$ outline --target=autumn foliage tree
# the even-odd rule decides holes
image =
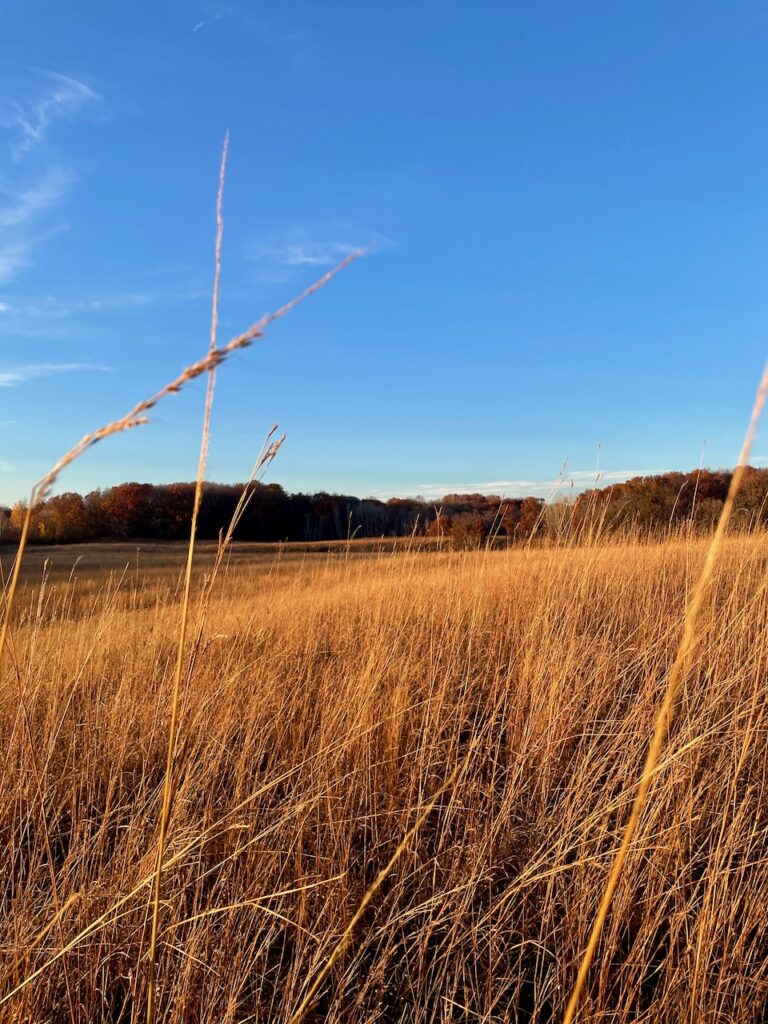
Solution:
[[[429,536],[458,548],[521,542],[543,537],[579,536],[583,531],[633,529],[658,534],[682,524],[697,532],[711,529],[721,511],[731,478],[730,471],[698,470],[687,474],[674,472],[637,478],[580,493],[575,499],[547,505],[538,497],[508,499],[497,495],[451,493],[437,503],[418,498],[363,498],[326,492],[289,494],[278,484],[250,483],[247,504],[236,535],[239,539],[257,541],[338,541],[353,537],[388,537]],[[194,499],[194,484],[185,482],[163,485],[131,482],[81,495],[70,492],[49,498],[34,511],[30,540],[37,543],[63,543],[115,539],[178,540],[188,536]],[[733,519],[734,529],[768,525],[768,469],[750,467],[746,470]],[[228,525],[245,485],[211,483],[205,490],[199,521],[199,537],[212,540]],[[0,541],[17,539],[26,513],[26,504],[18,503],[4,517]]]

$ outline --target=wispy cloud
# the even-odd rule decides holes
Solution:
[[[7,100],[0,109],[0,122],[16,134],[10,146],[11,157],[18,162],[29,151],[43,142],[50,126],[56,121],[70,119],[86,105],[97,102],[100,98],[94,90],[78,79],[49,70],[33,72],[25,83],[24,93]]]
[[[68,122],[81,115],[81,111],[99,100],[97,93],[85,83],[54,71],[28,69],[0,81],[0,149],[10,153],[11,160],[0,175],[0,282],[6,282],[16,277],[19,271],[32,265],[36,255],[45,243],[68,226],[61,221],[60,208],[78,179],[77,173],[60,154],[55,143],[58,134],[50,131],[56,122]]]
[[[325,226],[294,225],[264,241],[255,242],[245,247],[245,256],[256,265],[258,278],[263,283],[278,283],[288,279],[303,269],[315,269],[332,266],[361,247],[367,245],[379,249],[391,246],[393,242],[380,235],[367,235],[341,222]]]
[[[14,279],[20,270],[31,265],[33,261],[32,257],[36,249],[55,236],[68,229],[68,225],[64,223],[58,223],[47,230],[39,231],[34,233],[26,232],[11,239],[6,240],[5,235],[0,235],[0,284]],[[8,312],[11,306],[5,301],[3,312]]]
[[[266,9],[267,5],[254,5],[243,2],[225,3],[221,0],[194,0],[199,16],[192,26],[192,33],[197,34],[218,24],[229,23],[232,32],[253,37],[261,49],[268,48],[276,52],[280,58],[294,73],[303,74],[310,71],[316,74],[327,74],[327,55],[318,45],[317,37],[304,31],[296,23],[288,27],[270,17]]]
[[[74,293],[70,290],[57,295],[47,295],[37,299],[18,299],[12,302],[0,301],[0,314],[4,314],[0,329],[6,333],[23,332],[24,328],[33,325],[60,323],[75,317],[80,321],[84,317],[116,312],[125,312],[178,302],[188,302],[203,298],[208,299],[210,295],[210,288],[191,281],[171,282],[165,287],[141,288],[101,292]]]
[[[0,369],[0,388],[9,388],[18,386],[34,379],[48,377],[71,372],[88,371],[109,372],[109,368],[101,365],[81,362],[70,362],[68,363],[34,363],[17,365]]]
[[[31,245],[26,239],[6,243],[0,242],[0,284],[12,279],[21,268],[28,264]],[[5,310],[9,308],[5,303]]]
[[[211,289],[198,284],[181,282],[161,288],[148,288],[113,292],[72,302],[68,305],[72,312],[85,311],[99,312],[116,311],[123,311],[178,301],[190,301],[203,298],[209,299]]]
[[[448,494],[473,494],[496,495],[509,498],[534,497],[558,499],[574,491],[579,491],[595,486],[600,487],[630,479],[636,476],[651,475],[659,471],[644,469],[627,469],[596,473],[592,470],[576,470],[557,479],[542,480],[522,479],[510,479],[475,481],[422,483],[415,486],[392,487],[378,492],[373,496],[384,498],[409,494],[421,496],[429,500],[439,500]]]
[[[269,246],[255,247],[251,252],[251,258],[273,262],[286,267],[320,267],[333,265],[346,257],[358,248],[357,244],[335,241],[323,241],[321,242],[287,243],[280,246]]]
[[[0,229],[9,228],[24,224],[38,214],[56,205],[63,200],[76,180],[76,176],[72,170],[59,165],[53,165],[35,182],[25,186],[16,192],[7,187],[0,188],[0,192],[6,199],[5,205],[0,207]]]
[[[233,4],[216,11],[209,16],[202,18],[195,23],[192,29],[193,33],[197,33],[207,26],[213,23],[221,20],[229,15],[238,11],[242,4]]]

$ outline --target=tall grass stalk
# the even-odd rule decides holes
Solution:
[[[147,1024],[153,1024],[155,1013],[158,927],[159,923],[162,870],[173,791],[173,772],[177,740],[180,687],[185,656],[197,524],[208,458],[211,412],[215,387],[216,365],[212,364],[208,369],[203,421],[185,570],[184,589],[181,605],[177,652],[171,697],[171,708],[167,742],[166,762],[157,848],[150,936],[147,1001]],[[216,224],[215,261],[209,351],[211,355],[216,351],[223,229],[223,198],[229,138],[228,132],[223,143],[216,208]]]
[[[768,391],[768,364],[763,373],[756,395],[747,431],[717,526],[708,547],[703,567],[687,604],[683,634],[668,677],[664,698],[658,710],[651,739],[621,844],[613,862],[602,898],[563,1018],[563,1024],[573,1024],[591,965],[645,804],[649,788],[667,739],[676,708],[677,698],[688,673],[691,656],[697,643],[699,619],[707,594],[732,511],[735,498],[739,490]]]
[[[268,326],[291,311],[299,304],[322,288],[337,274],[366,253],[361,249],[350,254],[301,293],[275,311],[264,316],[242,333],[187,367],[174,379],[152,395],[138,403],[127,414],[84,436],[77,444],[64,454],[46,475],[33,487],[23,522],[13,568],[5,597],[3,621],[0,630],[0,667],[5,653],[23,558],[28,544],[32,518],[37,504],[45,498],[58,479],[62,471],[97,443],[109,437],[148,423],[149,419],[144,414],[152,409],[163,399],[178,392],[191,381],[219,366],[235,352],[248,346],[263,336]]]
[[[228,135],[223,148],[217,203],[217,227],[210,341],[207,355],[189,366],[160,390],[137,404],[125,415],[88,434],[64,455],[32,489],[25,513],[10,578],[4,590],[3,614],[0,626],[0,670],[8,647],[24,555],[28,545],[34,512],[40,501],[49,493],[62,471],[97,443],[111,436],[148,423],[147,413],[161,401],[204,373],[208,374],[201,445],[185,574],[184,597],[182,605],[162,799],[159,846],[153,878],[152,922],[150,943],[147,1020],[153,1021],[156,986],[156,962],[159,908],[159,893],[163,868],[163,855],[173,793],[173,764],[176,742],[180,683],[188,624],[190,590],[196,531],[210,435],[210,418],[215,382],[215,371],[230,355],[262,337],[267,326],[288,313],[331,280],[338,272],[363,255],[363,249],[350,254],[301,293],[275,311],[264,316],[221,348],[216,345],[223,226],[222,207],[228,140]],[[55,913],[49,927],[59,930],[62,946],[61,959],[65,957],[61,919],[71,900],[61,906],[57,885],[52,874],[50,891]],[[43,837],[48,853],[48,871],[53,872],[54,860],[39,775],[35,765],[34,774],[40,791]],[[30,744],[32,740],[25,701],[24,682],[17,668],[20,703]],[[77,1018],[66,962],[64,972],[71,1019]],[[273,459],[282,442],[276,442],[264,454],[266,464]],[[17,957],[15,971],[21,962]]]
[[[207,581],[219,548],[196,542],[196,572],[206,573],[205,598],[194,591],[181,695],[174,798],[162,877],[156,1019],[169,1022],[289,1021],[318,980],[304,1019],[386,1024],[461,1019],[544,1024],[561,1018],[631,806],[661,695],[679,646],[684,602],[706,559],[707,540],[683,534],[653,543],[643,536],[489,552],[411,549],[376,554],[346,542],[332,555],[234,545],[212,592]],[[69,973],[78,1023],[146,1020],[148,944],[166,727],[178,629],[185,553],[174,545],[147,547],[138,578],[121,572],[131,547],[96,546],[56,553],[44,587],[20,583],[9,648],[23,680],[28,732],[6,664],[0,691],[2,881],[0,1019],[69,1024],[63,966]],[[663,748],[602,937],[579,1024],[699,1024],[703,1019],[762,1024],[768,989],[768,938],[765,934],[768,722],[765,682],[768,665],[768,535],[727,531],[702,611],[674,732]],[[399,854],[400,845],[475,738],[477,747],[469,763]],[[200,646],[191,641],[205,599],[208,624]],[[59,878],[61,915],[54,908],[50,856]],[[41,797],[29,755],[30,737],[38,757]],[[43,808],[50,828],[51,856],[45,851]],[[84,556],[74,579],[67,570],[76,554]]]
[[[439,788],[421,811],[398,845],[390,858],[379,872],[364,894],[358,906],[325,962],[312,980],[298,1007],[290,1017],[289,1024],[300,1024],[311,1007],[323,982],[350,942],[356,928],[374,897],[408,848],[410,842],[435,808],[441,797],[450,789],[459,773],[463,762],[459,762],[445,784]]]

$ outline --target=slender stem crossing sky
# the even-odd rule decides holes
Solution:
[[[458,490],[547,495],[567,458],[561,494],[595,479],[596,450],[605,480],[675,468],[732,464],[766,351],[768,316],[768,137],[766,130],[768,8],[759,2],[662,4],[393,2],[388,4],[177,0],[115,4],[6,0],[0,42],[0,501],[16,501],[81,436],[151,393],[206,350],[219,156],[224,131],[231,130],[222,269],[220,340],[226,340],[297,292],[359,245],[373,243],[375,251],[270,330],[268,337],[221,369],[214,415],[209,477],[220,481],[244,479],[267,430],[276,421],[288,436],[271,476],[292,490],[436,496]],[[164,481],[193,479],[204,382],[158,408],[149,426],[103,443],[61,476],[57,490],[86,490],[125,480]],[[768,461],[768,445],[757,441],[754,462]]]

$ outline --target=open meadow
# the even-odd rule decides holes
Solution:
[[[561,1018],[633,796],[669,668],[680,642],[686,598],[700,572],[707,541],[681,538],[658,543],[612,541],[498,551],[344,551],[323,557],[268,549],[225,565],[205,595],[202,572],[193,595],[159,921],[157,1019],[166,1022],[290,1021],[319,977],[322,981],[301,1012],[308,1022],[550,1022]],[[71,575],[59,563],[79,557],[74,546],[52,559],[58,568],[42,585],[31,570],[46,552],[34,549],[19,595],[2,679],[0,943],[5,951],[0,1020],[132,1023],[145,1015],[151,895],[179,611],[181,557],[98,562],[89,548]],[[726,540],[704,608],[671,736],[657,769],[578,1013],[582,1022],[760,1022],[768,1012],[768,856],[768,714],[765,701],[768,646],[768,538],[760,533]]]
[[[144,587],[153,578],[183,576],[189,542],[127,541],[120,542],[46,545],[27,549],[21,568],[21,579],[32,588],[45,581],[78,580],[89,586],[114,574],[140,580]],[[282,564],[295,562],[306,563],[363,555],[372,556],[388,553],[428,550],[441,547],[437,538],[420,536],[415,538],[389,537],[357,539],[342,541],[268,543],[250,542],[228,544],[223,572],[228,572],[233,568],[264,568],[273,571]],[[198,541],[195,546],[195,571],[205,575],[215,564],[218,547],[216,542]],[[0,570],[5,580],[10,576],[16,553],[15,546],[0,548]]]
[[[5,0],[0,49],[0,1024],[768,1024],[768,481],[766,319],[768,4],[510,3],[176,0],[111,3]]]

